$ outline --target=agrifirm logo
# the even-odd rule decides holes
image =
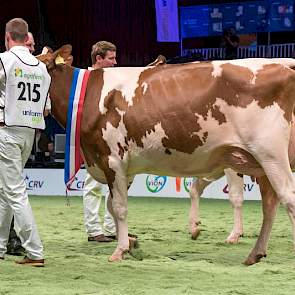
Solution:
[[[42,80],[40,81],[44,80],[44,76],[39,74],[33,73],[27,73],[22,69],[18,67],[16,69],[15,67],[14,73],[16,78],[24,78],[28,80]]]
[[[146,186],[149,192],[156,193],[162,190],[165,185],[167,181],[167,176],[160,176],[152,175],[148,175],[146,178]]]
[[[19,68],[15,68],[15,77],[22,77],[23,76],[22,71],[23,70]]]

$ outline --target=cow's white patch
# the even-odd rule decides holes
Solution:
[[[147,92],[148,84],[145,82],[143,82],[141,86],[143,87],[143,94],[145,94],[146,90]]]
[[[269,107],[261,108],[255,100],[250,103],[246,108],[229,105],[222,98],[217,98],[215,105],[219,107],[221,112],[225,115],[226,122],[221,124],[213,117],[211,111],[208,112],[206,119],[197,113],[195,114],[198,119],[198,123],[201,127],[200,131],[196,133],[201,139],[205,131],[208,132],[208,136],[206,140],[206,145],[214,147],[222,142],[225,145],[231,145],[240,147],[246,150],[253,150],[253,147],[260,149],[264,149],[264,138],[274,138],[278,139],[271,143],[271,148],[278,148],[288,142],[290,127],[284,116],[284,112],[277,103],[275,103]],[[281,133],[283,129],[285,133]]]
[[[120,68],[105,68],[103,76],[103,86],[99,103],[99,109],[102,114],[104,114],[108,111],[104,104],[105,103],[105,99],[109,93],[113,90],[117,90],[121,92],[124,98],[128,103],[129,106],[133,105],[133,101],[132,99],[134,96],[136,88],[139,86],[138,83],[139,77],[142,72],[148,68],[145,67],[124,67]]]
[[[162,127],[161,123],[159,123],[154,126],[155,131],[146,132],[146,134],[143,138],[142,136],[142,142],[145,150],[146,149],[161,149],[165,150],[164,149],[162,142],[163,139],[168,137],[165,133],[164,129]]]
[[[117,128],[113,126],[110,122],[107,122],[106,127],[106,128],[102,130],[103,135],[103,139],[105,140],[111,151],[111,158],[113,155],[114,159],[118,158],[120,150],[119,151],[119,146],[120,144],[122,148],[123,147],[125,146],[125,139],[127,135],[127,131],[124,123],[123,122],[123,117],[125,113],[125,112],[118,109],[116,109],[119,114],[120,114],[121,118],[121,119]]]
[[[143,144],[143,147],[138,147],[136,143],[131,140],[128,141],[128,145],[130,150],[132,151],[132,155],[135,156],[139,155],[142,151],[147,150],[151,150],[164,151],[165,149],[162,143],[163,138],[168,138],[168,137],[165,133],[164,128],[163,130],[162,126],[160,122],[154,126],[154,131],[147,131],[143,137],[142,136],[141,140]]]
[[[217,61],[212,61],[213,68],[212,75],[214,78],[222,76],[222,65],[229,64],[247,68],[248,69],[253,73],[253,76],[250,81],[251,84],[255,84],[257,74],[259,70],[263,69],[264,66],[270,64],[280,64],[287,67],[294,67],[295,65],[295,60],[290,58],[277,58],[273,59],[261,58],[250,58],[248,59],[227,60]]]

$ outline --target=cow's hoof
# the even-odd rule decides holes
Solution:
[[[266,253],[264,254],[249,255],[248,258],[242,263],[248,266],[258,263],[262,258],[267,256]]]
[[[234,234],[230,234],[225,241],[225,243],[232,244],[238,244],[239,242],[239,240],[242,235],[238,234],[240,233],[236,233]]]
[[[111,262],[117,262],[122,261],[123,257],[121,256],[117,256],[113,255],[109,257],[108,261]]]
[[[113,254],[109,257],[108,261],[111,262],[118,262],[123,260],[124,258],[124,251],[116,249]]]
[[[198,236],[199,236],[201,231],[199,231],[201,230],[197,228],[193,230],[192,230],[191,234],[191,238],[192,240],[196,240]]]

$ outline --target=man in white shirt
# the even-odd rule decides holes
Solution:
[[[21,241],[19,237],[18,237],[14,228],[14,219],[13,217],[11,224],[9,237],[7,245],[7,254],[19,256],[24,254],[25,250],[24,249],[21,245]],[[32,55],[35,51],[35,43],[33,35],[31,32],[28,32],[28,38],[25,44],[25,45],[29,50]]]
[[[103,227],[99,216],[99,211],[102,195],[102,185],[92,178],[89,173],[86,173],[86,176],[83,194],[84,218],[85,225],[88,236],[88,241],[103,242],[109,242],[113,241],[116,237],[116,229],[114,221],[110,213],[107,208],[107,193],[105,199],[105,211]],[[100,68],[112,67],[117,64],[116,59],[116,46],[110,42],[104,41],[99,41],[92,46],[91,58],[92,62],[92,67],[88,69],[92,70]]]
[[[16,225],[19,230],[19,235],[23,246],[26,251],[26,256],[21,260],[15,262],[19,264],[35,266],[44,266],[43,247],[37,229],[30,204],[28,198],[25,181],[22,175],[23,168],[30,154],[34,139],[35,129],[45,129],[45,124],[43,112],[51,80],[44,64],[40,62],[31,54],[26,46],[26,42],[28,39],[28,24],[22,19],[16,18],[11,20],[6,24],[5,37],[5,44],[7,51],[0,54],[0,168],[0,259],[4,259],[6,248],[12,217],[14,216]]]

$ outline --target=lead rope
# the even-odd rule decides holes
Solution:
[[[65,199],[67,208],[68,207],[70,207],[70,200],[68,192],[68,188],[66,186],[66,192]]]

